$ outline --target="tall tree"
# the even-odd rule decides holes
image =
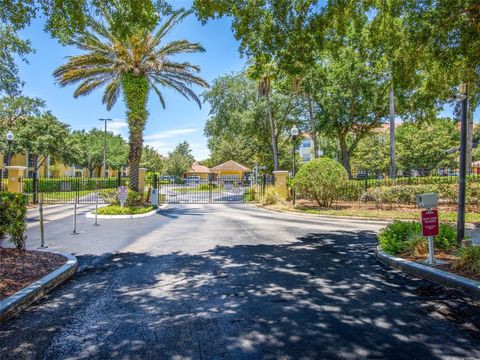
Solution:
[[[169,175],[181,177],[190,169],[192,165],[195,160],[192,154],[192,151],[188,142],[184,141],[176,146],[174,150],[168,154],[165,171]]]
[[[158,172],[163,170],[165,166],[165,160],[163,156],[155,149],[148,145],[144,147],[142,154],[141,166],[150,170]]]
[[[7,128],[13,128],[18,121],[24,120],[30,116],[39,116],[45,107],[45,103],[42,99],[23,96],[16,96],[10,95],[0,98],[0,126]]]
[[[55,70],[54,75],[61,86],[80,83],[74,94],[75,97],[88,94],[99,87],[106,86],[102,101],[109,111],[123,92],[127,113],[130,136],[129,142],[130,148],[129,154],[130,180],[129,187],[138,192],[138,172],[143,146],[143,132],[148,115],[147,106],[148,94],[152,90],[156,93],[162,106],[165,107],[165,102],[158,85],[174,89],[186,98],[194,100],[201,106],[201,102],[190,86],[195,85],[207,88],[207,82],[195,74],[199,72],[198,67],[187,62],[174,62],[171,57],[183,53],[192,53],[205,51],[201,45],[183,40],[172,41],[164,44],[165,38],[170,32],[172,28],[191,13],[182,9],[175,12],[161,25],[155,31],[147,21],[146,28],[137,23],[133,33],[118,32],[115,28],[116,13],[103,8],[102,13],[103,22],[87,17],[87,30],[74,38],[73,43],[88,53],[69,57],[67,63]]]

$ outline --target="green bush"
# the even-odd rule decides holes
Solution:
[[[348,183],[348,174],[341,164],[329,158],[323,157],[310,161],[302,166],[296,175],[293,182],[295,189],[299,192],[311,197],[316,200],[319,206],[329,207],[335,199],[339,198],[343,189]]]
[[[26,222],[27,198],[25,195],[21,194],[6,192],[0,192],[0,237],[7,235],[10,235],[10,241],[14,244],[17,249],[26,250],[26,246],[25,242],[26,238],[25,234],[26,228]]]
[[[218,187],[217,184],[201,184],[195,189],[200,190],[212,190],[217,188]]]
[[[125,203],[125,206],[128,207],[138,207],[143,205],[144,204],[144,200],[143,195],[137,192],[128,190],[130,191],[128,191],[127,199]]]
[[[123,207],[115,205],[110,205],[108,206],[99,208],[98,210],[98,214],[103,215],[129,215],[142,214],[147,213],[157,208],[155,206],[135,207]]]
[[[474,274],[477,276],[480,276],[480,246],[470,246],[468,247],[464,247],[459,250],[459,259],[453,263],[453,269],[463,271]]]
[[[273,205],[280,201],[281,200],[279,195],[275,188],[271,187],[267,189],[265,194],[261,199],[260,203],[264,206]]]
[[[426,247],[426,241],[422,234],[421,224],[418,222],[410,222],[396,220],[380,231],[377,237],[382,250],[393,255],[406,252],[413,256],[419,256],[425,253]],[[439,229],[439,235],[434,238],[434,245],[436,249],[445,250],[452,250],[457,247],[456,238],[456,231],[455,227],[449,224],[441,223]]]
[[[440,202],[455,203],[458,201],[458,184],[427,184],[425,185],[408,185],[386,186],[372,187],[363,191],[360,197],[360,201],[374,203],[377,207],[381,207],[384,205],[407,204],[416,204],[416,194],[427,193],[433,192],[437,194]],[[468,204],[477,205],[480,201],[480,183],[470,183],[467,185],[466,198]]]
[[[415,233],[421,233],[421,227],[420,223],[416,222],[408,222],[396,220],[394,222],[388,225],[383,229],[382,229],[378,235],[379,244],[382,250],[392,255],[401,253],[407,249],[407,240],[413,237]]]
[[[450,224],[442,223],[439,228],[439,235],[435,237],[434,242],[436,247],[442,250],[454,250],[457,246],[457,234],[456,227]]]
[[[119,205],[119,203],[117,191],[116,189],[106,189],[98,192],[98,196],[105,202],[111,205]]]

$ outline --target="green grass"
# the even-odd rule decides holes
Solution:
[[[98,214],[101,215],[135,215],[147,213],[156,209],[157,207],[150,205],[152,206],[136,207],[123,207],[114,205],[110,205],[108,206],[99,208],[98,210]]]
[[[420,210],[412,211],[408,211],[373,209],[317,209],[296,207],[296,208],[285,206],[275,206],[274,208],[281,210],[285,210],[318,215],[339,216],[362,217],[376,219],[386,219],[419,220],[420,216]],[[440,221],[455,223],[457,220],[457,212],[443,212],[439,209],[439,215]],[[466,214],[466,222],[471,223],[480,223],[480,213],[468,212]]]
[[[93,190],[83,190],[78,192],[74,191],[66,192],[50,192],[40,193],[38,194],[39,200],[43,195],[43,199],[46,201],[55,200],[74,200],[77,195],[82,196],[90,194],[94,192]]]

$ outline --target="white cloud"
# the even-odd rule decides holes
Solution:
[[[167,139],[183,135],[192,133],[197,131],[197,129],[191,128],[187,128],[185,129],[179,129],[169,130],[163,131],[145,136],[144,139],[147,141],[152,140],[156,140]]]
[[[161,154],[165,156],[167,156],[168,152],[172,151],[176,144],[174,143],[159,141],[145,141],[144,144],[146,146],[151,146]]]

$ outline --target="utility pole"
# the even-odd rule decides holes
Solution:
[[[100,121],[104,121],[104,151],[103,167],[104,169],[102,178],[103,177],[107,177],[107,122],[109,121],[113,121],[113,119],[107,118],[102,118],[98,120]]]
[[[467,166],[466,161],[467,139],[467,117],[468,95],[468,89],[467,84],[460,84],[460,94],[457,99],[461,100],[461,128],[460,151],[460,155],[459,184],[458,207],[457,232],[457,243],[460,247],[464,239],[465,229],[465,212],[466,190],[466,178]]]

